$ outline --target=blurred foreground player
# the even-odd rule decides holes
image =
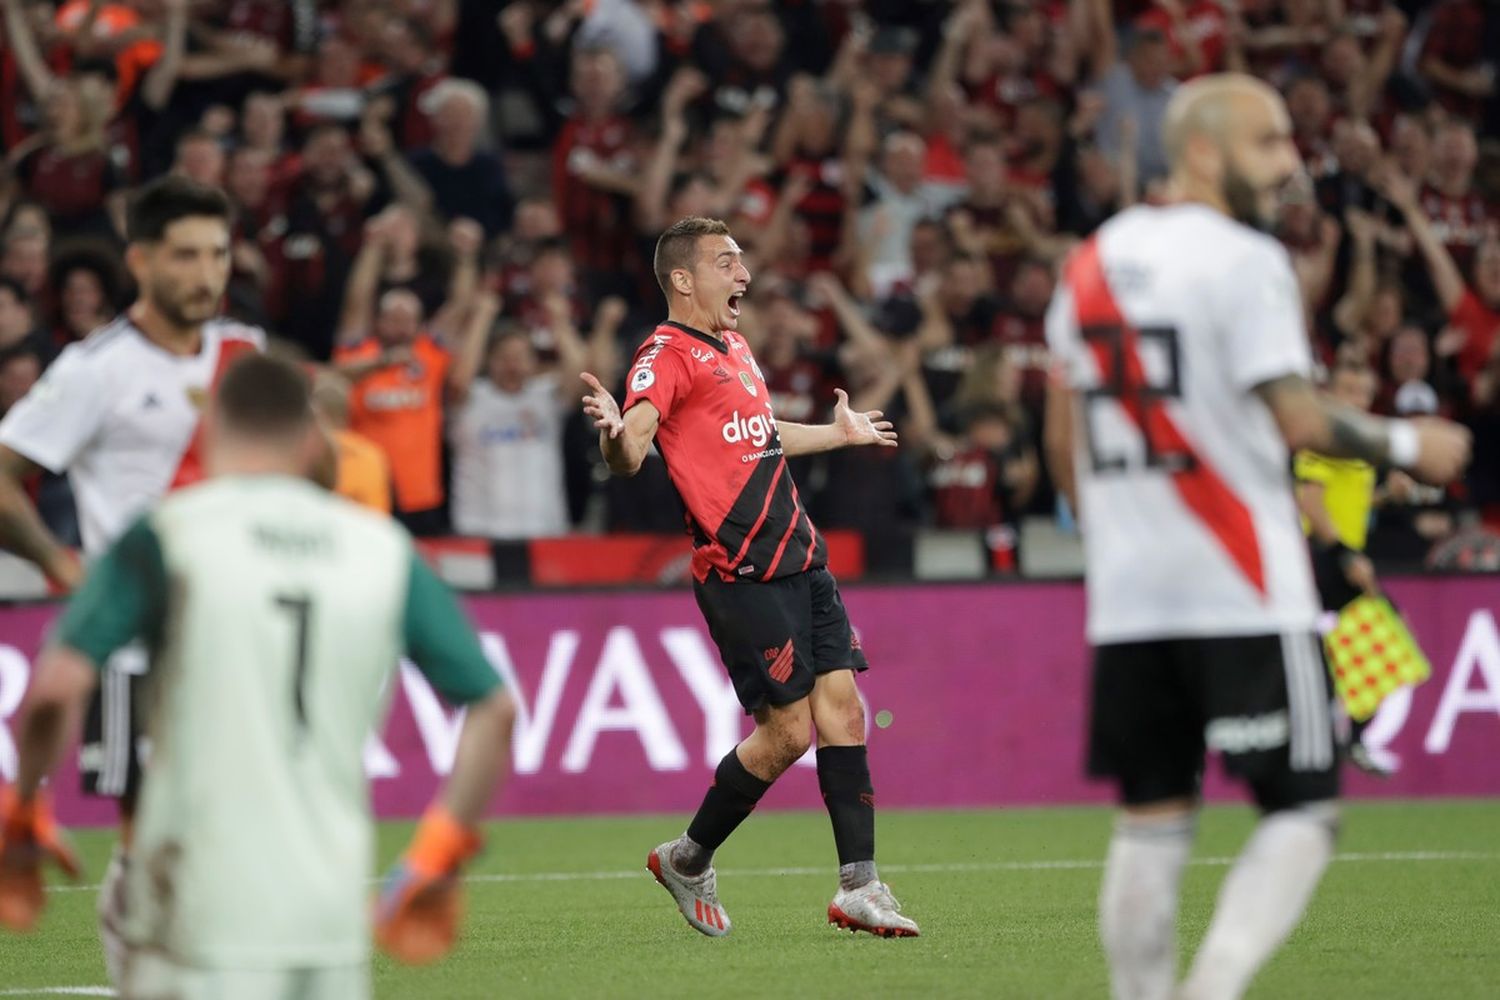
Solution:
[[[1048,316],[1048,341],[1060,368],[1049,395],[1049,454],[1055,474],[1079,511],[1086,552],[1089,638],[1095,649],[1089,756],[1090,772],[1116,779],[1123,805],[1109,851],[1100,899],[1100,924],[1115,996],[1121,1000],[1228,1000],[1242,995],[1255,973],[1297,923],[1333,852],[1338,784],[1328,681],[1315,628],[1318,604],[1288,473],[1290,448],[1407,467],[1426,481],[1443,482],[1460,473],[1470,451],[1467,431],[1441,420],[1379,420],[1319,394],[1309,381],[1312,364],[1295,277],[1285,249],[1261,231],[1275,214],[1281,188],[1300,168],[1285,106],[1274,90],[1246,76],[1204,77],[1176,91],[1164,127],[1176,204],[1131,209],[1115,217],[1071,256]],[[1219,751],[1229,773],[1247,784],[1263,816],[1223,886],[1212,922],[1184,984],[1175,987],[1175,924],[1180,877],[1190,851],[1205,748]]]
[[[367,998],[370,919],[366,886],[375,844],[360,750],[387,702],[384,692],[400,655],[407,652],[445,699],[468,706],[451,777],[391,877],[376,909],[376,938],[399,959],[425,962],[445,952],[456,932],[459,866],[480,847],[476,825],[505,768],[514,710],[451,593],[425,567],[402,528],[312,485],[303,475],[320,445],[304,375],[285,361],[254,355],[234,363],[221,382],[208,427],[209,482],[175,494],[132,525],[92,568],[51,637],[20,715],[18,784],[6,792],[0,863],[0,923],[15,930],[33,926],[44,901],[39,867],[49,856],[65,858],[41,782],[60,760],[103,665],[114,651],[138,637],[149,642],[152,752],[141,790],[132,864],[126,875],[124,998]]]
[[[139,289],[138,300],[121,315],[65,349],[41,379],[0,423],[0,545],[34,563],[63,588],[75,586],[83,568],[50,534],[27,497],[23,481],[40,468],[68,476],[77,506],[85,558],[97,558],[143,512],[150,509],[169,491],[202,479],[201,411],[217,380],[233,358],[265,348],[263,331],[217,317],[230,273],[229,202],[223,193],[180,177],[167,177],[141,188],[128,207],[126,263]],[[79,762],[85,794],[118,799],[121,817],[121,841],[103,878],[98,909],[106,966],[112,981],[118,981],[123,879],[145,745],[137,690],[147,657],[143,646],[123,647],[103,671],[87,715]]]
[[[736,329],[740,303],[751,277],[724,222],[689,217],[668,228],[656,245],[655,274],[668,302],[668,318],[639,349],[629,374],[624,411],[593,375],[583,375],[593,391],[584,398],[585,411],[600,429],[600,447],[612,473],[633,476],[654,439],[686,508],[694,546],[695,594],[742,705],[755,719],[755,731],[720,761],[711,788],[684,835],[651,851],[647,866],[673,897],[690,925],[708,936],[723,936],[732,926],[717,897],[713,853],[749,814],[772,783],[806,751],[816,730],[818,781],[830,816],[839,860],[839,888],[827,912],[831,923],[884,936],[915,936],[919,931],[878,877],[874,861],[874,795],[866,756],[864,714],[853,674],[868,667],[827,566],[826,544],[809,520],[787,468],[786,458],[854,445],[896,446],[896,435],[879,411],[854,413],[841,389],[832,424],[811,426],[775,420],[763,375]]]

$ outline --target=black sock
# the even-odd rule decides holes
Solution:
[[[820,789],[832,823],[835,842],[841,866],[873,861],[875,848],[874,794],[869,771],[866,746],[833,746],[817,749],[817,767]]]
[[[705,852],[703,857],[682,860],[676,867],[687,875],[698,874],[710,861],[713,853],[751,812],[771,784],[745,770],[734,749],[719,762],[712,784],[687,830],[687,837]]]

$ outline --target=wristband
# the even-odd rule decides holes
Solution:
[[[1392,464],[1403,468],[1413,466],[1420,458],[1420,441],[1416,427],[1408,420],[1391,420],[1388,425],[1388,457]]]

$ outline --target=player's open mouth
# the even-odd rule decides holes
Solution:
[[[736,292],[729,297],[728,302],[728,308],[731,315],[736,317],[740,314],[739,301],[744,292]]]

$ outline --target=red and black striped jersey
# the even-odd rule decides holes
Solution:
[[[686,507],[688,528],[694,540],[693,572],[700,583],[713,570],[726,580],[768,581],[826,565],[826,546],[807,514],[787,466],[777,430],[769,388],[743,337],[726,330],[723,340],[671,321],[660,325],[638,349],[629,374],[625,410],[649,400],[661,414],[655,442],[666,463],[671,480]]]

